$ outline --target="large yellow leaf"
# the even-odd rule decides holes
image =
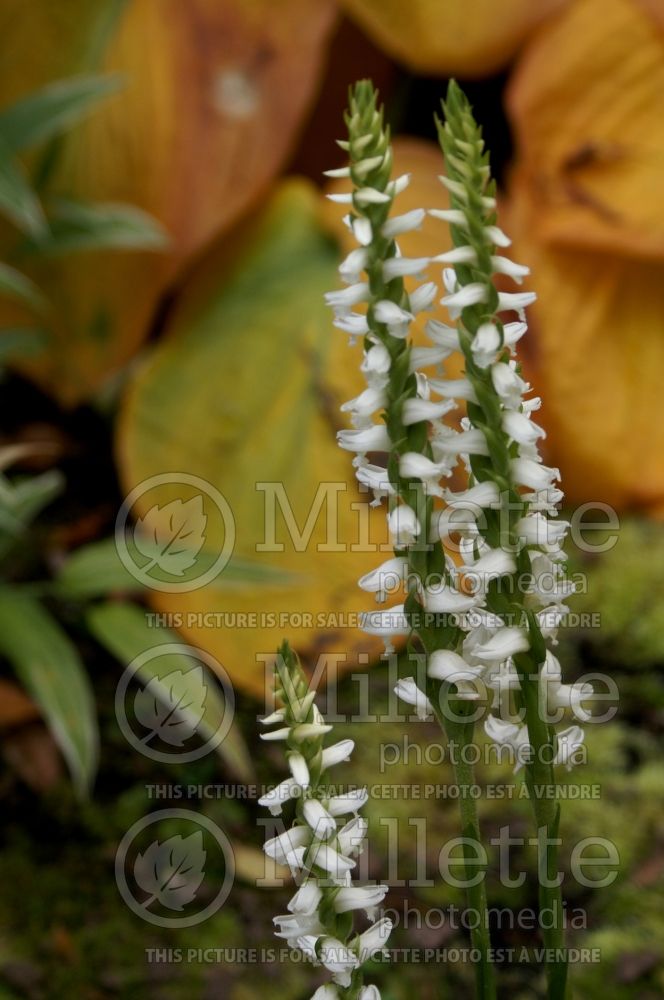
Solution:
[[[548,459],[561,468],[564,490],[571,501],[597,500],[622,508],[629,506],[661,507],[664,503],[664,423],[661,419],[662,375],[664,368],[664,270],[659,263],[570,249],[562,250],[546,245],[533,236],[533,205],[512,202],[511,233],[515,236],[514,257],[532,266],[533,275],[528,284],[536,290],[539,298],[529,311],[531,329],[524,341],[527,373],[544,402],[538,419],[548,431]]]
[[[379,46],[416,72],[437,75],[485,76],[502,67],[510,58],[530,31],[544,18],[564,5],[568,0],[504,0],[500,4],[494,0],[342,0],[342,5]]]
[[[354,627],[346,627],[344,617],[372,606],[357,586],[356,579],[384,557],[374,552],[346,550],[361,539],[359,514],[350,507],[361,499],[352,474],[350,456],[336,447],[335,430],[342,424],[339,403],[362,389],[362,380],[345,335],[334,329],[322,293],[337,285],[338,248],[321,230],[317,219],[319,195],[307,182],[286,182],[259,217],[209,255],[182,294],[166,337],[131,387],[125,403],[119,431],[118,456],[123,483],[128,492],[149,477],[175,471],[204,478],[225,495],[237,523],[234,557],[255,562],[258,568],[294,574],[279,582],[268,577],[225,584],[224,573],[213,583],[189,593],[152,593],[152,605],[159,610],[186,615],[222,611],[226,617],[217,624],[196,620],[182,627],[187,639],[218,657],[240,688],[261,695],[264,676],[256,652],[272,653],[285,634],[304,652],[327,649],[347,653],[352,664],[360,651],[376,653],[379,647]],[[326,538],[325,509],[317,519],[309,545],[300,553],[284,529],[281,513],[277,515],[277,538],[284,543],[284,552],[256,551],[265,534],[266,495],[256,483],[281,482],[301,530],[321,483],[342,483],[338,498],[338,538],[345,551],[315,551]],[[165,485],[137,503],[133,515],[145,518],[149,505],[168,503],[178,496],[178,487]],[[370,510],[372,542],[386,544],[385,510]],[[272,625],[260,615],[312,615],[312,625],[293,619]],[[223,545],[222,530],[208,527],[207,548]],[[231,621],[233,613],[255,615],[257,619]]]
[[[539,239],[560,245],[659,259],[664,256],[664,190],[661,183],[664,166],[664,21],[661,7],[643,0],[575,0],[560,17],[549,22],[530,43],[512,79],[508,94],[508,107],[516,133],[520,181],[528,186],[539,207],[533,222]]]
[[[664,427],[661,420],[661,374],[664,366],[664,200],[660,180],[664,159],[664,123],[662,113],[664,74],[662,16],[648,0],[577,0],[558,18],[547,24],[530,44],[511,82],[508,105],[515,127],[518,156],[511,184],[509,231],[515,238],[514,257],[532,266],[537,302],[530,311],[533,330],[524,344],[530,376],[544,399],[542,422],[549,430],[549,458],[562,469],[565,489],[572,500],[601,500],[619,506],[661,507],[664,497]]]
[[[128,361],[148,332],[157,301],[182,262],[238,217],[256,200],[282,166],[318,84],[326,40],[335,14],[333,0],[311,4],[306,0],[283,0],[275,17],[271,0],[133,0],[129,3],[107,0],[92,5],[88,0],[33,0],[3,0],[0,9],[4,49],[11,55],[0,65],[0,104],[5,105],[47,81],[79,71],[120,71],[126,86],[72,132],[60,146],[48,190],[87,200],[128,202],[151,212],[173,236],[168,254],[125,252],[79,254],[35,266],[31,272],[53,302],[48,350],[43,357],[25,364],[25,369],[63,401],[71,404],[94,391],[106,376]]]

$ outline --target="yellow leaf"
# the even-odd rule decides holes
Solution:
[[[549,247],[533,237],[532,208],[513,202],[511,234],[515,237],[515,259],[528,262],[534,274],[529,284],[537,292],[538,300],[529,310],[531,329],[524,341],[527,374],[544,403],[537,420],[548,430],[547,459],[561,469],[563,486],[569,501],[600,501],[621,508],[637,506],[653,508],[664,505],[664,424],[661,419],[661,374],[664,369],[664,273],[660,263]]]
[[[234,557],[286,576],[281,580],[265,576],[225,585],[224,574],[202,588],[185,593],[152,593],[151,602],[157,610],[185,616],[181,630],[189,641],[217,657],[239,688],[260,696],[264,691],[264,670],[257,653],[271,655],[286,634],[303,653],[336,650],[355,665],[360,652],[375,655],[381,647],[354,627],[357,613],[371,608],[371,599],[357,588],[357,579],[385,557],[374,546],[387,543],[385,509],[369,508],[353,477],[350,456],[336,447],[335,430],[342,425],[339,404],[363,388],[358,366],[347,346],[347,336],[334,328],[321,296],[337,284],[338,247],[319,229],[319,195],[308,182],[286,182],[258,217],[207,257],[181,295],[167,334],[129,390],[120,422],[118,454],[124,489],[130,491],[147,479],[168,472],[200,477],[224,495],[236,520]],[[323,491],[328,505],[314,519],[312,537],[301,552],[286,530],[284,516],[276,511],[277,539],[284,551],[261,551],[261,543],[271,538],[264,511],[276,509],[263,483],[281,483],[301,532],[322,484],[339,484]],[[169,483],[138,500],[131,514],[140,519],[157,502],[161,508],[177,496],[177,485]],[[211,522],[206,525],[206,547],[224,546],[223,530]],[[362,545],[364,517],[369,519],[372,550],[348,551],[353,544]],[[324,551],[326,543],[335,543],[326,523],[331,510],[340,550]],[[202,619],[205,614],[221,614],[220,620]],[[352,507],[362,499],[362,513]]]
[[[558,18],[551,20],[529,44],[509,86],[508,105],[516,136],[519,165],[519,183],[526,185],[539,207],[534,221],[539,239],[552,244],[655,259],[664,257],[664,193],[660,182],[664,168],[664,40],[662,7],[643,0],[577,0]]]
[[[20,363],[22,368],[65,403],[72,404],[94,392],[104,379],[128,361],[149,331],[158,300],[184,261],[221,231],[229,227],[263,193],[287,157],[318,85],[326,41],[334,18],[334,1],[283,0],[276,18],[271,0],[226,0],[174,0],[91,3],[86,0],[35,0],[28,6],[20,0],[5,0],[0,11],[4,46],[9,56],[0,67],[0,105],[5,105],[50,80],[79,72],[119,71],[126,86],[68,134],[58,148],[47,191],[85,200],[128,202],[156,216],[173,238],[171,253],[97,252],[37,263],[30,271],[53,304],[48,350],[39,358]],[[11,322],[21,321],[13,311]]]
[[[495,0],[342,0],[342,5],[350,16],[366,31],[375,43],[416,72],[442,76],[457,74],[463,76],[484,76],[496,71],[506,64],[528,34],[544,18],[564,5],[568,0],[504,0],[498,5]]]

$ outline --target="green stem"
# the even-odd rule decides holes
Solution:
[[[472,850],[473,845],[482,843],[481,838],[476,800],[473,794],[475,782],[474,765],[465,761],[465,748],[473,743],[474,722],[447,718],[440,708],[440,704],[435,700],[433,707],[438,723],[450,742],[454,740],[458,752],[452,760],[456,784],[459,789],[459,797],[464,856],[463,864],[466,884],[471,882],[478,869],[477,857]],[[471,946],[480,956],[475,965],[476,993],[478,1000],[496,1000],[496,991],[494,969],[489,954],[491,947],[486,890],[486,871],[483,871],[481,880],[465,889],[468,909],[479,916],[478,924],[471,931]],[[474,709],[472,703],[454,701],[454,712],[457,716]]]
[[[553,732],[540,713],[538,675],[531,658],[526,654],[514,658],[520,678],[530,745],[532,749],[532,761],[526,764],[526,783],[538,831],[538,839],[544,831],[546,838],[543,856],[541,839],[538,844],[539,857],[538,870],[540,915],[545,908],[553,913],[552,925],[541,931],[545,948],[552,953],[546,955],[547,991],[548,1000],[565,1000],[568,968],[563,921],[562,876],[558,881],[558,845],[560,809],[555,797],[556,781],[552,762],[555,750]]]

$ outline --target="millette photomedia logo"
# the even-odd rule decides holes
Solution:
[[[166,593],[186,593],[202,588],[221,574],[232,556],[235,539],[235,522],[230,506],[222,493],[205,479],[184,472],[168,472],[148,478],[132,489],[119,510],[115,526],[115,539],[118,555],[126,570],[139,582],[150,589]]]
[[[148,923],[164,928],[183,928],[199,924],[219,910],[229,895],[234,881],[235,865],[231,844],[224,832],[207,817],[190,810],[173,808],[158,811],[140,819],[127,832],[120,843],[115,857],[115,878],[121,896],[133,912]]]

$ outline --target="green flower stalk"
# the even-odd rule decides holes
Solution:
[[[375,504],[387,497],[394,556],[358,582],[383,602],[388,593],[405,592],[403,603],[365,616],[365,631],[384,637],[388,649],[395,636],[405,636],[426,667],[424,685],[409,677],[399,683],[399,693],[422,715],[433,711],[445,732],[461,749],[456,762],[468,878],[477,873],[476,843],[480,838],[474,797],[468,793],[475,780],[462,749],[473,741],[477,702],[486,698],[501,711],[485,718],[485,732],[512,757],[517,772],[523,765],[539,832],[544,839],[547,877],[541,879],[540,905],[554,910],[554,925],[543,937],[560,959],[548,966],[550,998],[563,998],[566,978],[560,885],[555,885],[559,813],[554,794],[554,763],[574,764],[582,750],[583,732],[577,724],[555,734],[554,725],[566,710],[585,720],[582,702],[592,693],[588,686],[563,685],[560,666],[550,649],[573,587],[566,579],[561,545],[568,525],[555,519],[562,493],[555,486],[559,471],[542,465],[537,446],[545,432],[531,419],[540,401],[531,397],[514,355],[517,343],[527,330],[523,311],[536,298],[532,292],[498,292],[493,281],[499,274],[520,284],[529,271],[498,252],[511,242],[496,225],[495,188],[480,131],[462,91],[452,82],[438,127],[448,175],[440,178],[450,193],[451,208],[428,213],[450,225],[454,249],[431,259],[444,264],[445,305],[455,326],[429,319],[425,329],[432,346],[413,347],[407,337],[415,314],[431,306],[437,290],[429,281],[407,296],[402,278],[422,272],[430,260],[402,258],[396,237],[423,223],[424,210],[391,217],[392,204],[408,178],[392,181],[389,137],[370,82],[355,86],[347,115],[349,166],[331,174],[350,177],[353,191],[331,197],[352,207],[346,221],[359,243],[339,268],[347,288],[327,295],[338,328],[363,339],[366,390],[341,408],[351,416],[354,428],[339,432],[340,446],[353,452],[358,481],[374,490]],[[482,957],[476,967],[478,996],[494,997],[484,880],[467,891],[469,905],[480,917],[471,941]],[[456,351],[465,360],[465,377],[449,381],[434,368]],[[456,494],[442,484],[461,461],[467,470],[468,488]],[[461,400],[468,408],[459,432],[443,421]],[[445,552],[460,535],[458,561]],[[377,452],[386,454],[384,467],[368,456]],[[508,312],[517,312],[518,321],[503,320]]]
[[[332,980],[315,991],[311,1000],[381,1000],[377,987],[364,984],[363,966],[371,957],[382,952],[393,926],[388,918],[379,919],[360,934],[354,930],[354,914],[361,910],[372,921],[389,887],[382,885],[352,885],[352,872],[366,836],[367,823],[359,814],[368,797],[366,789],[356,789],[340,794],[331,792],[327,785],[329,768],[349,760],[355,744],[347,739],[324,747],[325,739],[334,727],[326,724],[314,703],[315,692],[311,690],[297,658],[286,642],[278,651],[275,666],[276,696],[282,707],[261,721],[268,726],[279,726],[261,735],[264,740],[283,741],[290,775],[258,801],[274,815],[281,815],[284,807],[294,802],[295,816],[291,826],[264,844],[266,855],[290,868],[299,887],[288,904],[288,913],[274,918],[277,936],[286,940],[289,946],[329,972]]]
[[[339,445],[356,453],[354,461],[359,482],[373,489],[377,499],[389,496],[388,522],[394,545],[395,557],[361,579],[360,586],[381,599],[401,581],[409,592],[404,604],[365,616],[364,630],[384,637],[388,649],[395,635],[417,635],[426,654],[428,698],[411,677],[402,681],[396,690],[422,713],[434,711],[445,732],[460,748],[459,758],[454,761],[457,783],[467,793],[460,796],[469,906],[480,918],[471,934],[472,946],[481,956],[476,965],[477,995],[488,1000],[495,996],[484,879],[477,881],[477,858],[474,846],[480,839],[476,802],[471,792],[475,776],[462,751],[473,739],[472,702],[461,696],[452,681],[458,673],[439,658],[460,645],[462,633],[455,621],[445,621],[445,615],[469,610],[476,602],[454,587],[456,568],[444,554],[433,497],[442,496],[439,480],[450,474],[455,462],[438,450],[429,433],[434,426],[441,436],[446,434],[440,418],[456,406],[452,400],[431,400],[429,384],[422,370],[442,362],[459,344],[454,331],[430,327],[432,347],[415,348],[407,341],[409,326],[418,312],[430,309],[438,289],[429,281],[407,295],[402,277],[420,273],[431,261],[401,257],[395,237],[422,224],[424,209],[390,217],[393,200],[407,185],[408,177],[390,180],[392,158],[388,135],[372,84],[364,81],[355,85],[346,119],[349,139],[339,144],[349,152],[350,166],[330,174],[350,177],[354,187],[350,194],[331,197],[353,207],[346,221],[360,244],[339,267],[347,288],[327,295],[328,304],[335,310],[335,325],[354,336],[364,335],[363,369],[368,389],[341,408],[351,414],[355,429],[339,432]],[[370,463],[367,452],[387,452],[387,468]],[[366,314],[351,311],[358,303],[366,303]],[[435,628],[424,622],[424,613],[436,620]],[[375,413],[382,413],[384,423],[374,422]]]

